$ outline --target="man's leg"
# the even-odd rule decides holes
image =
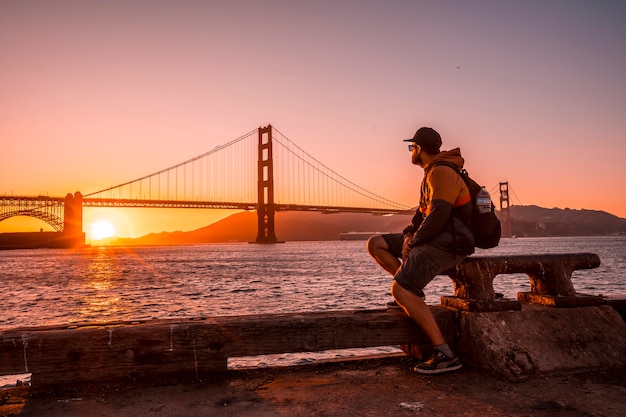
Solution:
[[[461,261],[463,257],[453,255],[428,245],[413,247],[406,261],[394,277],[394,281],[391,289],[392,295],[405,312],[424,332],[435,348],[433,356],[426,361],[416,365],[414,369],[416,372],[429,374],[450,371],[458,369],[462,366],[457,357],[447,344],[431,311],[420,296],[423,292],[422,289],[439,273],[453,266]]]
[[[369,253],[383,269],[392,275],[395,275],[401,264],[400,260],[396,256],[392,254],[388,245],[384,238],[380,235],[377,235],[370,238],[367,243],[367,249]]]
[[[394,280],[391,291],[398,304],[402,307],[407,315],[421,328],[428,337],[435,348],[434,354],[427,360],[418,364],[414,368],[415,372],[426,374],[433,374],[461,369],[462,365],[458,358],[447,344],[435,319],[430,309],[421,298],[405,289]]]
[[[405,289],[394,280],[391,289],[392,295],[399,305],[403,308],[405,312],[424,332],[430,340],[434,347],[446,342],[437,323],[429,307],[421,297]]]

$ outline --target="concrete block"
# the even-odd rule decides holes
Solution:
[[[496,376],[513,381],[519,381],[530,377],[587,371],[592,370],[596,371],[626,366],[626,325],[619,314],[609,306],[598,306],[562,309],[524,304],[521,311],[484,312],[480,313],[460,312],[460,335],[458,347],[458,353],[465,364],[481,368]]]

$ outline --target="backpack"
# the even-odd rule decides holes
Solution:
[[[469,190],[471,197],[473,211],[472,214],[471,224],[468,225],[474,237],[474,242],[476,247],[484,249],[492,248],[497,246],[501,237],[501,224],[495,213],[495,205],[491,202],[491,211],[484,213],[478,211],[476,197],[482,187],[471,178],[465,169],[459,171],[457,167],[452,164],[444,163],[439,163],[435,165],[445,165],[451,167],[461,176]]]

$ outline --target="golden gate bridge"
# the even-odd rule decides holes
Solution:
[[[49,224],[57,233],[53,240],[61,247],[72,247],[84,245],[82,207],[133,207],[256,210],[258,219],[257,243],[277,243],[274,225],[274,216],[277,211],[312,211],[328,213],[352,212],[383,215],[392,214],[412,214],[411,208],[379,196],[355,184],[321,163],[270,125],[257,129],[201,155],[149,175],[98,191],[85,194],[78,192],[61,197],[35,196],[0,196],[0,221],[16,216],[28,216],[37,218]]]

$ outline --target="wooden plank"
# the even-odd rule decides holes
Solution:
[[[428,343],[428,339],[401,310],[358,310],[351,311],[317,312],[287,314],[214,317],[195,319],[158,320],[140,323],[96,323],[67,328],[50,327],[13,329],[0,332],[0,375],[32,372],[33,389],[57,385],[94,381],[149,380],[175,377],[190,380],[207,380],[226,370],[227,358],[293,352],[311,352],[325,350]],[[431,307],[445,337],[452,343],[456,335],[453,312],[440,307]]]

